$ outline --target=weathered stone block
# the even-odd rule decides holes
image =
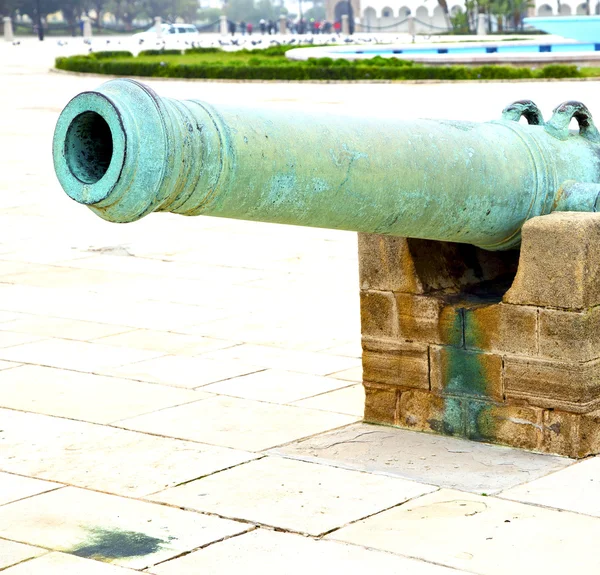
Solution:
[[[400,342],[381,341],[370,339],[363,339],[363,377],[365,381],[393,386],[397,386],[429,390],[429,367],[428,346],[424,344],[416,344]]]
[[[577,413],[590,412],[600,405],[600,360],[581,364],[530,358],[523,358],[506,356],[504,363],[504,389],[507,400],[516,399],[523,400],[529,404],[541,407],[557,409]]]
[[[430,392],[415,390],[403,391],[400,397],[397,426],[418,431],[432,432],[447,435],[463,436],[465,427],[463,402],[459,398],[443,397]]]
[[[600,307],[595,307],[580,313],[563,311],[551,309],[539,309],[539,355],[548,358],[552,358],[564,361],[586,362],[600,357]]]
[[[534,218],[525,223],[522,229],[522,245],[518,271],[512,287],[504,296],[504,302],[515,304],[580,310],[600,305],[600,222],[600,214],[573,212],[556,212],[546,216]]]
[[[503,397],[502,366],[502,358],[498,355],[455,348],[447,346],[430,346],[430,374],[431,390],[441,395],[461,396],[502,401]]]
[[[358,237],[360,286],[362,290],[371,290],[422,293],[423,289],[415,272],[413,260],[408,245],[407,238],[358,233]]]
[[[447,304],[443,298],[400,293],[396,295],[399,323],[399,337],[410,341],[445,344],[451,344],[459,347],[463,345],[463,317],[462,310]]]
[[[538,308],[527,306],[515,306],[500,303],[464,309],[465,335],[465,347],[469,349],[526,355],[537,355],[537,329]]]
[[[544,438],[543,451],[555,453],[569,457],[580,458],[600,452],[600,410],[584,414],[577,414],[554,410],[549,410],[544,413]]]
[[[394,338],[398,338],[398,317],[395,297],[391,292],[369,291],[363,291],[360,295],[361,323],[362,334],[370,336]]]
[[[477,441],[500,443],[526,449],[534,450],[539,449],[543,438],[543,409],[523,406],[493,404],[488,402],[469,400],[466,404],[466,421],[467,437]]]
[[[576,456],[579,451],[579,440],[578,436],[579,428],[579,417],[577,414],[551,410],[546,410],[543,416],[543,450],[562,455],[571,456]]]
[[[364,382],[365,392],[365,402],[364,419],[366,422],[387,424],[394,425],[397,420],[397,410],[400,393],[397,389]]]

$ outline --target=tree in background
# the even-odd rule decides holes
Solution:
[[[211,23],[217,21],[222,12],[219,8],[201,8],[197,11],[196,20],[199,22],[204,22]]]

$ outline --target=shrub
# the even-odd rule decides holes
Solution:
[[[114,50],[107,51],[91,52],[90,56],[97,59],[110,59],[128,57],[133,57],[132,53],[124,50],[120,51]]]
[[[222,52],[222,49],[217,47],[195,47],[184,50],[184,54],[188,55],[189,54],[200,54],[215,53]]]
[[[109,57],[98,53],[85,56],[63,57],[56,59],[56,67],[65,70],[127,76],[251,80],[293,80],[297,81],[314,80],[478,80],[534,78],[570,78],[583,76],[577,67],[568,65],[550,65],[537,70],[521,67],[485,65],[476,67],[456,66],[429,66],[398,59],[377,58],[353,61],[315,58],[304,61],[295,61],[272,56],[264,57],[264,51],[246,51],[244,59],[234,53],[223,53],[223,60],[213,59],[203,62],[201,58],[181,58],[165,62],[158,58],[134,58],[124,52],[118,52],[119,56]],[[180,55],[180,51],[147,51],[141,54],[152,56],[151,52],[160,55]],[[277,45],[275,52],[285,48]]]
[[[181,55],[183,50],[171,49],[151,49],[149,50],[145,50],[140,52],[137,56],[153,56],[174,55]]]

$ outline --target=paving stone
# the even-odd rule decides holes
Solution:
[[[563,470],[515,487],[502,492],[501,496],[507,499],[567,510],[593,516],[600,517],[600,458],[594,457],[577,463]]]
[[[356,367],[352,368],[331,374],[330,373],[330,377],[343,380],[355,382],[362,383],[363,379],[363,370],[361,365]]]
[[[258,371],[263,368],[236,361],[218,361],[196,357],[173,356],[169,355],[145,361],[141,361],[115,368],[103,369],[102,373],[133,380],[150,382],[186,388],[195,388],[219,381]]]
[[[362,417],[364,411],[365,393],[363,384],[354,385],[306,399],[294,402],[294,405],[308,408],[347,414]]]
[[[70,340],[56,339],[48,339],[0,349],[0,359],[19,362],[80,371],[91,372],[115,367],[133,362],[137,362],[161,355],[161,352],[152,352],[143,350],[125,349],[93,343]],[[36,338],[25,334],[18,334],[18,336]],[[0,341],[3,335],[10,332],[0,332]]]
[[[303,352],[249,344],[244,344],[238,346],[214,352],[203,354],[203,357],[220,360],[238,360],[268,368],[286,370],[317,375],[326,375],[360,365],[360,359],[329,355],[321,352]]]
[[[62,487],[63,486],[59,484],[2,472],[0,472],[0,506],[8,503]]]
[[[444,489],[416,499],[332,533],[328,538],[413,557],[483,575],[505,575],[509,573],[523,573],[538,572],[550,575],[561,575],[572,572],[574,561],[580,573],[596,573],[600,567],[600,556],[597,552],[596,543],[600,534],[600,519],[507,501],[493,497],[482,497],[467,493]]]
[[[257,529],[249,533],[238,536],[151,568],[149,572],[158,575],[196,575],[200,573],[209,573],[213,575],[228,575],[233,572],[242,572],[248,575],[261,575],[279,573],[287,575],[304,575],[308,573],[322,573],[324,569],[332,569],[337,573],[348,575],[361,575],[365,573],[379,573],[389,575],[458,575],[462,572],[402,557],[345,544],[330,541],[316,540],[304,536],[261,529]]]
[[[94,322],[80,321],[76,320],[39,316],[27,316],[12,321],[3,325],[0,323],[0,329],[30,334],[39,336],[60,338],[87,341],[102,337],[124,332],[132,329],[127,327]]]
[[[0,331],[0,348],[5,348],[7,349],[11,347],[18,346],[43,339],[42,337],[34,335],[21,333],[10,331]],[[5,350],[3,349],[3,353]]]
[[[57,552],[52,552],[28,562],[22,563],[7,570],[4,574],[11,575],[132,575],[139,572],[134,570],[117,566],[111,565],[90,559],[86,559],[71,555]]]
[[[151,414],[121,421],[119,425],[126,428],[151,433],[251,451],[259,451],[349,424],[357,421],[358,417],[283,405],[277,405],[242,399],[219,396],[190,404],[167,409]]]
[[[434,487],[396,478],[386,477],[276,457],[268,457],[153,495],[151,499],[205,512],[217,513],[222,516],[242,519],[284,529],[315,535],[319,535],[417,496],[432,491]]]
[[[0,372],[0,405],[4,407],[101,423],[106,423],[155,411],[162,408],[182,404],[208,397],[205,393],[117,378],[31,365],[25,365],[20,367]]]
[[[159,351],[174,355],[194,356],[206,352],[233,346],[232,342],[212,338],[151,330],[135,330],[106,337],[102,337],[98,341],[103,344],[129,348],[144,349],[152,351]]]
[[[302,373],[303,374],[280,370],[264,370],[256,373],[230,379],[202,387],[202,391],[269,402],[282,403],[287,403],[306,398],[322,393],[347,386],[348,382],[333,378]]]
[[[201,546],[247,530],[249,525],[145,502],[69,487],[63,489],[33,497],[0,507],[0,537],[10,536],[14,540],[76,555],[80,557],[91,558],[135,569],[142,569]]]
[[[44,549],[41,549],[20,543],[0,539],[0,569],[4,569],[10,566],[40,555],[48,552]]]
[[[11,369],[19,366],[23,364],[1,360],[0,361],[0,370]]]
[[[33,414],[4,410],[0,410],[0,469],[11,472],[127,496],[140,496],[164,489],[254,459],[254,455],[247,452],[155,436],[86,423]]]
[[[359,338],[356,342],[348,343],[340,345],[334,347],[326,348],[320,351],[338,356],[344,356],[356,358],[361,358],[362,354],[362,347]]]
[[[570,459],[542,454],[537,454],[516,449],[473,442],[457,438],[446,437],[366,424],[357,424],[275,449],[268,453],[373,473],[388,475],[476,493],[496,493],[502,490],[562,469],[572,463]]]

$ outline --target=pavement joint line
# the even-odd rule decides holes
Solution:
[[[23,342],[16,344],[12,344],[0,347],[0,355],[3,349],[8,349],[18,347],[22,345],[27,345],[55,339],[47,336],[39,336],[39,339],[35,339],[31,341]],[[16,333],[20,335],[23,334],[20,332],[13,332],[10,330],[0,330],[3,333]],[[0,358],[3,361],[10,361],[12,360],[7,360]],[[27,362],[20,361],[22,364]]]
[[[161,489],[155,492],[150,493],[145,495],[144,497],[150,497],[158,494],[168,489],[172,489],[183,486],[216,474],[233,469],[254,461],[258,461],[267,457],[269,455],[264,455],[252,459],[247,461],[243,461],[215,471],[190,479],[174,485],[165,489]]]
[[[340,380],[336,378],[332,378],[329,376],[320,376],[322,377],[326,377],[330,379],[335,379],[339,381],[347,382],[348,385],[344,385],[344,386],[326,391],[320,392],[314,395],[294,400],[288,404],[292,405],[297,402],[306,400],[307,399],[311,399],[316,397],[320,397],[334,392],[344,390],[353,387],[357,385],[362,385],[362,382],[351,382],[347,380]],[[318,409],[321,411],[328,411],[326,410]],[[292,373],[298,373],[297,371]],[[316,409],[315,407],[310,409]]]
[[[296,407],[318,411],[333,413],[338,413],[342,415],[348,415],[352,416],[352,414],[348,414],[310,407],[295,405],[295,403],[337,391],[353,387],[353,385],[346,386],[319,393],[318,394],[299,398],[292,401],[284,403],[272,400],[258,399],[227,393],[216,392],[208,390],[204,390],[203,388],[214,384],[232,380],[263,372],[272,370],[272,368],[266,368],[261,370],[224,379],[199,386],[191,389],[205,392],[217,396],[221,396],[236,399],[240,399],[273,405]],[[299,372],[289,372],[292,373],[299,374]]]
[[[38,547],[38,548],[46,550],[46,552],[39,555],[37,555],[33,557],[29,557],[12,564],[5,567],[0,567],[0,572],[2,572],[13,567],[15,567],[34,560],[47,555],[53,551],[40,547]],[[10,540],[6,540],[8,541],[15,542],[11,540]]]
[[[357,416],[353,416],[357,418],[356,421],[352,422],[333,428],[323,431],[312,434],[286,442],[270,447],[264,449],[257,452],[258,453],[263,453],[267,452],[271,450],[278,449],[303,441],[318,437],[325,434],[344,429],[362,421],[362,419]],[[311,408],[303,408],[306,409],[310,409],[316,411],[322,411],[320,410],[315,410]]]
[[[223,538],[213,541],[207,543],[173,557],[166,559],[155,564],[151,567],[156,567],[157,565],[161,565],[180,558],[195,552],[225,541],[245,535],[259,529],[259,525],[252,525],[248,530],[237,533],[230,535],[224,536]]]
[[[29,499],[38,495],[40,495],[63,489],[67,485],[61,484],[54,488],[43,491],[39,493],[36,493],[0,504],[0,508],[11,504]],[[31,479],[38,479],[27,476],[22,476]],[[39,480],[42,481],[47,481],[45,480]]]
[[[414,481],[412,482],[427,486],[434,487],[431,491],[411,497],[402,502],[391,505],[386,508],[369,514],[363,517],[349,521],[342,526],[333,528],[322,534],[318,537],[323,538],[344,528],[354,524],[368,519],[381,514],[395,508],[400,507],[408,503],[440,491],[443,488]]]

